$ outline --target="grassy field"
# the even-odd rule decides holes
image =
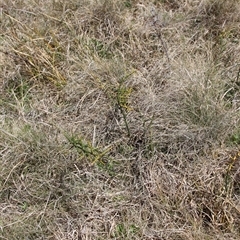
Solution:
[[[0,240],[104,240],[108,239],[139,240],[240,240],[240,1],[236,0],[79,0],[0,0],[0,213]]]

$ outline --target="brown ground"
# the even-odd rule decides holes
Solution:
[[[235,240],[240,239],[240,111],[240,2],[236,0],[163,0],[159,1],[147,0],[98,0],[48,0],[44,1],[36,0],[0,0],[0,201],[0,239],[87,240],[104,239],[183,240]]]

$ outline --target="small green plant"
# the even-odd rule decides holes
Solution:
[[[232,143],[237,144],[235,145],[239,145],[240,143],[240,133],[236,133],[232,135],[230,139]]]
[[[12,79],[14,80],[11,80],[11,82],[8,87],[11,92],[14,93],[15,96],[19,99],[26,100],[28,96],[28,93],[30,89],[30,86],[26,79],[20,79],[16,81],[16,79]]]
[[[231,145],[235,145],[235,146],[240,144],[240,131],[238,130],[235,131],[231,134],[228,136],[227,141],[226,141],[228,145],[233,146]]]
[[[127,231],[124,225],[124,224],[121,223],[116,226],[115,235],[118,237],[127,237]]]
[[[88,47],[89,47],[91,51],[95,52],[98,56],[102,58],[109,59],[112,57],[112,54],[107,45],[103,42],[99,40],[95,39],[91,39],[88,45]]]
[[[124,3],[125,7],[130,8],[132,7],[132,3],[131,0],[126,0],[128,1],[124,1]]]
[[[0,106],[3,106],[14,112],[22,115],[23,116],[29,113],[31,106],[32,95],[31,92],[31,84],[24,78],[18,77],[20,78],[13,78],[8,80],[3,88],[4,90],[0,100]]]
[[[100,164],[100,165],[104,163],[104,158],[106,155],[110,150],[110,148],[103,150],[97,147],[94,147],[92,144],[81,137],[75,136],[67,136],[67,135],[65,136],[69,142],[72,146],[74,148],[80,153],[82,158],[85,158],[93,164],[95,163]]]
[[[139,230],[139,227],[133,224],[131,224],[129,228],[129,232],[132,234],[136,234]]]
[[[134,224],[132,224],[128,227],[127,227],[122,223],[121,223],[117,225],[115,231],[115,236],[118,237],[124,237],[124,239],[129,239],[129,237],[134,235],[139,231],[139,227]]]
[[[132,88],[127,86],[126,85],[126,80],[133,74],[131,73],[129,74],[127,74],[120,78],[120,79],[117,85],[112,87],[112,88],[108,94],[112,100],[115,110],[119,110],[123,119],[127,134],[128,137],[132,136],[131,135],[131,134],[127,118],[127,113],[131,111],[132,109],[130,105],[130,101],[129,100],[132,93]]]
[[[128,113],[131,109],[131,107],[129,105],[129,98],[132,92],[132,88],[125,87],[121,82],[116,90],[116,108],[119,109],[123,118],[124,122],[127,132],[128,137],[132,136],[131,135],[130,129],[129,126],[127,119],[127,111]]]
[[[92,74],[93,79],[94,77],[95,83],[100,89],[104,92],[109,100],[110,100],[115,111],[117,113],[119,112],[122,119],[123,119],[127,134],[128,138],[129,136],[130,138],[131,134],[127,117],[128,111],[129,113],[132,109],[130,105],[130,98],[133,90],[132,87],[130,87],[126,85],[126,80],[134,73],[132,72],[128,73],[130,74],[124,74],[123,76],[119,77],[119,79],[116,83],[108,82],[108,81],[104,83],[96,76]]]

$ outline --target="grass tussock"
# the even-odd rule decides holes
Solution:
[[[150,239],[194,240],[211,239],[240,239],[240,124],[239,120],[240,100],[240,46],[239,42],[240,6],[239,1],[222,0],[186,1],[165,0],[161,1],[114,1],[108,0],[90,1],[58,0],[30,1],[5,1],[0,3],[0,164],[0,239]]]

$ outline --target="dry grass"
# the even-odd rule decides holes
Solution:
[[[197,240],[208,239],[231,240],[240,238],[240,121],[240,45],[239,41],[240,19],[240,1],[228,0],[179,1],[175,0],[147,1],[130,0],[124,1],[99,0],[69,1],[62,0],[34,1],[6,1],[0,1],[0,125],[0,239],[44,239],[59,240],[92,239]]]

